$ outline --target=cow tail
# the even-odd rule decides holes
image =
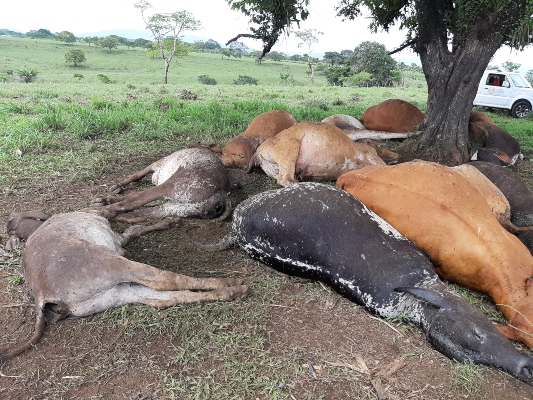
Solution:
[[[42,307],[38,306],[36,309],[36,317],[34,333],[30,339],[27,343],[15,349],[7,351],[0,352],[0,362],[4,361],[8,359],[16,356],[28,350],[38,342],[42,336],[44,329],[46,321],[44,312]]]

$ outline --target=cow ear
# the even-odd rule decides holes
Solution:
[[[397,292],[402,292],[410,294],[414,296],[419,299],[423,300],[429,304],[437,308],[450,309],[452,308],[452,305],[438,293],[432,290],[416,287],[398,287],[394,289]]]

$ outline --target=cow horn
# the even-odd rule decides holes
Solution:
[[[445,299],[441,295],[435,291],[423,288],[417,287],[398,287],[394,289],[397,292],[402,292],[410,294],[414,296],[419,299],[423,300],[429,304],[435,307],[445,309],[450,309],[454,307]]]

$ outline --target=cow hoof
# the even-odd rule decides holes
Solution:
[[[112,186],[111,186],[109,190],[113,193],[116,194],[118,194],[122,192],[123,191],[123,187],[121,185],[117,184],[116,184]]]
[[[246,285],[238,285],[236,286],[231,286],[221,289],[216,290],[220,296],[219,299],[222,300],[226,301],[230,301],[234,300],[239,297],[243,297],[247,294],[249,287]]]
[[[95,198],[97,199],[93,199],[90,203],[91,207],[99,207],[104,206],[109,204],[109,203],[106,199],[102,198]]]

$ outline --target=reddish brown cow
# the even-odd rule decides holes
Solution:
[[[533,348],[533,293],[530,297],[528,292],[533,291],[533,256],[519,239],[505,230],[495,218],[484,197],[467,181],[451,168],[428,162],[411,162],[392,166],[371,166],[344,174],[337,181],[337,186],[355,196],[428,254],[440,276],[450,281],[490,295],[508,320],[510,325],[498,327],[508,338],[520,341]]]
[[[296,124],[296,120],[289,112],[282,110],[274,110],[261,114],[252,120],[245,132],[243,132],[234,138],[229,140],[222,150],[222,156],[220,157],[224,165],[229,168],[247,168],[251,159],[257,148],[263,141]]]
[[[417,107],[410,103],[403,100],[395,99],[389,99],[367,109],[359,120],[362,122],[366,129],[371,130],[393,132],[410,132],[414,131],[416,126],[421,124],[424,119],[424,115]]]

